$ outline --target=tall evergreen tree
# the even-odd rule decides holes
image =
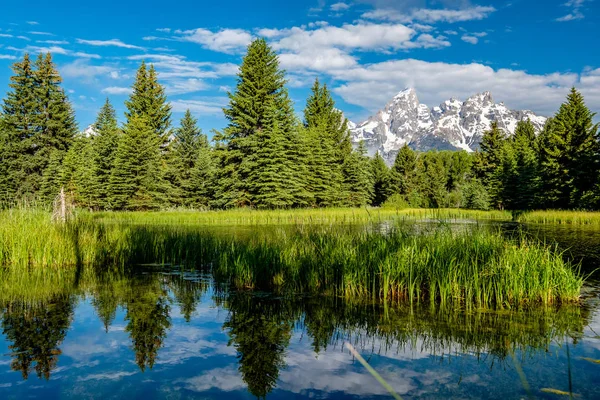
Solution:
[[[394,164],[391,169],[390,176],[392,191],[404,196],[408,196],[410,192],[414,190],[415,186],[416,171],[417,165],[417,158],[416,153],[405,144],[399,151],[395,159]]]
[[[77,132],[74,113],[65,93],[61,86],[62,80],[52,60],[52,55],[49,53],[45,55],[40,54],[35,64],[36,99],[38,103],[37,124],[38,133],[36,135],[35,145],[39,149],[35,154],[35,169],[39,175],[40,187],[42,184],[44,171],[48,165],[52,153],[66,154],[74,139]],[[47,198],[53,198],[58,192],[57,188],[52,188],[53,190],[48,193],[48,185],[44,185],[47,190],[43,195]]]
[[[262,158],[272,153],[264,148],[261,154],[256,154],[268,136],[273,136],[273,132],[278,132],[276,137],[283,137],[282,142],[277,145],[268,141],[269,146],[279,147],[286,152],[280,156],[293,162],[293,157],[299,153],[299,144],[293,111],[285,86],[284,71],[280,69],[277,55],[264,39],[258,39],[251,43],[240,67],[236,90],[229,94],[229,106],[223,111],[230,124],[221,132],[217,132],[215,136],[219,165],[217,169],[219,182],[214,205],[223,208],[257,205],[254,195],[263,190],[251,183],[250,176],[259,176],[263,161]],[[291,203],[301,202],[305,194],[301,187],[301,169],[294,165],[294,170],[286,172],[286,176],[293,176],[281,189],[289,193],[297,192],[297,199]],[[281,192],[282,197],[288,196]],[[257,201],[262,204],[262,200]]]
[[[0,176],[0,189],[7,198],[11,199],[35,192],[36,183],[32,181],[35,177],[30,174],[33,170],[32,160],[34,153],[34,137],[36,133],[36,122],[37,104],[35,90],[35,82],[34,67],[28,54],[25,54],[22,61],[16,62],[12,65],[13,75],[10,79],[9,90],[2,106],[2,123],[3,145],[1,149],[2,166],[3,172]]]
[[[392,192],[390,176],[390,171],[378,151],[371,160],[371,170],[373,186],[373,193],[371,203],[371,205],[378,207],[384,203],[391,194]]]
[[[317,78],[314,83],[304,111],[305,125],[310,135],[309,148],[312,153],[310,157],[311,169],[319,172],[311,177],[316,203],[319,207],[342,204],[343,199],[347,199],[352,195],[349,185],[353,178],[347,175],[351,170],[343,167],[352,152],[348,123],[341,112],[335,108],[335,103],[326,85],[321,85]]]
[[[347,189],[346,196],[343,200],[343,204],[347,206],[356,207],[364,206],[368,204],[373,194],[373,181],[370,169],[369,159],[366,155],[366,149],[363,142],[361,142],[358,149],[352,151],[345,161],[343,166],[344,184]]]
[[[544,206],[552,208],[578,208],[587,206],[585,199],[593,193],[594,187],[598,183],[600,168],[600,147],[598,135],[598,124],[593,123],[594,114],[588,109],[581,94],[573,88],[555,116],[547,124],[540,138],[540,163],[542,186],[543,191],[548,193]]]
[[[142,116],[147,119],[149,125],[153,130],[157,138],[161,145],[165,145],[169,138],[171,122],[171,107],[167,100],[164,87],[158,81],[158,76],[153,64],[148,68],[144,60],[138,69],[133,87],[132,93],[129,98],[125,103],[127,108],[126,117],[128,122],[134,115]]]
[[[195,205],[194,191],[196,187],[196,183],[194,180],[194,174],[195,168],[201,149],[208,146],[208,141],[206,137],[198,127],[197,121],[188,109],[183,117],[179,128],[175,130],[172,142],[170,143],[169,152],[168,166],[170,170],[169,177],[172,182],[171,201],[174,205],[190,207]]]
[[[5,175],[0,181],[0,190],[13,197],[46,195],[51,196],[56,193],[40,193],[44,181],[43,177],[52,157],[59,158],[65,154],[72,142],[77,129],[72,108],[61,86],[61,79],[54,65],[50,54],[40,55],[34,64],[26,53],[23,60],[13,65],[14,75],[9,86],[13,90],[7,95],[2,108],[2,127],[4,142],[2,153]]]
[[[509,210],[528,210],[534,207],[535,203],[535,199],[538,192],[538,172],[537,168],[538,164],[535,148],[535,144],[536,138],[534,125],[529,121],[520,121],[517,125],[514,136],[510,140],[506,147],[503,163],[503,193],[504,202]]]
[[[94,171],[95,187],[94,191],[98,202],[97,206],[103,208],[110,208],[109,202],[110,192],[110,178],[115,158],[116,151],[119,141],[120,131],[117,124],[116,113],[108,98],[100,110],[94,124],[95,136],[91,137],[93,152],[93,157],[92,159]]]
[[[157,179],[157,173],[160,169],[160,149],[157,143],[155,132],[150,125],[145,117],[137,115],[132,115],[120,138],[109,182],[111,195],[110,202],[113,208],[133,210],[139,209],[144,210],[160,208],[161,203],[161,194],[160,178]]]
[[[491,123],[490,129],[484,132],[480,146],[480,151],[475,154],[474,171],[476,176],[486,187],[494,208],[502,207],[502,180],[501,171],[505,142],[505,133],[499,128],[498,123],[495,121]]]

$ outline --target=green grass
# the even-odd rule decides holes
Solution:
[[[534,211],[522,214],[517,219],[518,222],[527,223],[550,224],[590,225],[600,226],[600,212],[578,211],[556,211],[551,210],[547,211]]]
[[[577,301],[584,280],[552,248],[524,239],[510,242],[499,234],[484,230],[453,232],[448,229],[413,232],[409,225],[401,224],[385,233],[343,225],[366,220],[367,210],[349,214],[347,210],[305,211],[296,215],[292,212],[152,213],[83,213],[66,225],[52,224],[48,213],[31,210],[26,211],[12,210],[1,214],[0,235],[0,263],[15,274],[28,274],[33,269],[67,270],[83,266],[129,268],[148,263],[183,265],[211,270],[216,278],[239,289],[262,289],[295,293],[324,293],[337,296],[398,302],[447,304],[481,307],[507,307]],[[217,215],[228,224],[244,225],[273,224],[284,226],[252,229],[242,235],[231,234],[229,229],[210,229],[211,221],[218,221]],[[461,216],[462,211],[452,214],[443,210],[436,215],[427,210],[415,212],[407,217]]]

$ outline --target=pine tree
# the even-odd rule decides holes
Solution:
[[[300,143],[291,104],[285,86],[284,71],[280,70],[277,55],[264,39],[257,39],[249,45],[248,50],[240,68],[236,90],[229,94],[230,102],[224,113],[229,122],[228,126],[222,131],[215,134],[216,148],[219,163],[218,168],[218,190],[215,196],[214,206],[222,208],[250,206],[256,206],[254,195],[265,191],[251,182],[250,177],[257,176],[264,161],[260,158],[271,154],[265,149],[260,156],[256,154],[262,144],[281,148],[286,152],[281,156],[287,160],[287,166],[294,162],[294,156],[299,154]],[[292,177],[280,194],[281,198],[288,198],[288,193],[294,193],[292,204],[305,202],[306,192],[302,186],[301,168],[296,165],[291,172],[286,170],[286,176]],[[274,131],[278,133],[274,136],[285,138],[279,145],[265,139],[273,135]],[[262,206],[263,200],[257,201]]]
[[[94,177],[96,186],[94,190],[98,202],[97,207],[102,208],[109,208],[110,187],[109,183],[115,157],[116,151],[119,141],[120,132],[117,124],[116,113],[108,98],[100,110],[94,125],[94,129],[96,133],[92,138],[93,155],[92,160],[94,171]]]
[[[534,125],[529,121],[520,121],[517,125],[514,136],[509,141],[506,145],[502,169],[503,181],[503,201],[508,209],[515,210],[528,210],[534,207],[535,203],[535,198],[538,192],[538,174],[537,167],[538,163],[535,148],[535,143],[536,139]]]
[[[7,199],[12,199],[34,194],[36,190],[33,159],[35,151],[35,136],[37,132],[36,119],[37,121],[38,104],[36,100],[34,67],[28,54],[25,54],[22,61],[14,63],[12,67],[14,75],[10,78],[11,82],[9,86],[11,90],[7,94],[2,107],[2,122],[3,145],[1,149],[2,166],[3,172],[0,176],[0,190]]]
[[[96,195],[96,181],[93,150],[92,139],[88,137],[78,136],[69,150],[64,157],[62,162],[59,188],[63,186],[72,196],[76,204],[81,207],[94,208],[98,207],[98,199]]]
[[[408,196],[410,192],[415,189],[415,183],[417,163],[416,153],[405,144],[399,151],[395,159],[394,164],[391,169],[390,175],[391,187],[393,192],[404,196]]]
[[[583,97],[574,87],[555,116],[547,124],[540,138],[540,162],[542,187],[547,194],[545,206],[555,208],[578,208],[587,206],[586,198],[592,194],[595,187],[598,182],[600,170],[600,145],[598,141],[598,124],[593,123],[594,114],[586,107]]]
[[[142,116],[147,119],[149,125],[153,130],[161,145],[165,145],[168,140],[170,134],[171,118],[171,107],[167,100],[164,87],[158,81],[158,76],[153,65],[148,68],[143,61],[136,74],[136,77],[129,100],[125,102],[127,108],[126,117],[128,122],[134,115]]]
[[[52,157],[61,158],[56,152],[66,153],[72,142],[77,129],[72,108],[64,92],[60,86],[62,80],[53,62],[50,54],[40,55],[33,64],[26,53],[22,62],[15,63],[13,67],[14,75],[11,79],[10,87],[14,90],[8,94],[3,106],[3,130],[5,134],[3,156],[6,173],[2,190],[13,196],[39,196],[44,181],[43,177]],[[55,193],[41,193],[52,198]]]
[[[191,172],[191,184],[192,206],[198,208],[208,208],[215,197],[216,184],[215,179],[216,174],[215,167],[215,157],[214,152],[207,141],[201,141],[196,161],[193,169]]]
[[[390,177],[390,171],[381,155],[377,152],[370,162],[373,186],[373,193],[371,201],[371,205],[377,207],[382,205],[392,193]]]
[[[428,152],[420,154],[417,160],[417,164],[416,189],[425,199],[428,207],[435,208],[441,208],[446,206],[447,190],[447,181],[448,173],[444,165],[442,152]]]
[[[188,109],[181,121],[180,127],[175,130],[173,140],[170,144],[169,149],[169,153],[168,166],[170,170],[169,179],[172,183],[171,198],[171,203],[177,206],[184,206],[189,207],[194,206],[195,201],[193,192],[196,186],[193,177],[196,163],[198,159],[201,148],[208,146],[208,141],[206,137],[197,126],[197,121]]]
[[[502,208],[502,178],[501,174],[505,142],[505,134],[499,127],[496,121],[491,123],[490,129],[484,132],[480,146],[480,151],[475,154],[474,170],[476,177],[484,184],[492,202],[494,208]]]
[[[155,132],[147,121],[145,117],[133,114],[125,127],[120,138],[109,182],[111,195],[110,200],[111,206],[115,209],[140,210],[156,209],[162,204],[160,178],[157,180],[157,173],[160,169],[160,149],[157,143]]]
[[[344,184],[347,189],[346,196],[343,203],[348,206],[355,207],[367,206],[373,194],[373,182],[370,169],[369,159],[366,155],[366,149],[363,142],[361,142],[358,149],[354,150],[346,159],[343,166]]]
[[[311,134],[310,149],[316,153],[311,162],[315,169],[322,172],[312,178],[312,187],[316,190],[314,194],[317,206],[327,206],[343,204],[343,199],[348,199],[351,195],[350,189],[345,182],[350,182],[353,178],[349,176],[344,176],[344,165],[352,152],[347,119],[343,118],[343,114],[335,108],[335,103],[326,85],[321,85],[317,78],[313,86],[304,111],[305,125]],[[322,190],[325,185],[329,185],[330,189]],[[350,171],[346,167],[345,171]]]

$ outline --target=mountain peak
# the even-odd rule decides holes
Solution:
[[[356,145],[363,140],[370,155],[374,155],[378,150],[388,164],[392,164],[400,148],[406,143],[416,150],[465,150],[471,152],[478,148],[484,132],[489,129],[491,123],[497,121],[500,128],[512,135],[518,122],[529,118],[539,132],[547,119],[528,111],[518,111],[510,110],[502,103],[494,103],[491,92],[487,91],[473,95],[464,102],[454,98],[442,102],[439,107],[430,108],[420,103],[414,88],[406,88],[400,92],[380,111],[365,121],[351,128],[352,140]]]
[[[394,97],[395,99],[404,97],[408,97],[414,95],[416,95],[416,91],[415,89],[411,87],[407,87],[401,91]]]

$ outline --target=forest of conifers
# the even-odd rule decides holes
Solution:
[[[240,67],[236,85],[223,112],[228,122],[224,129],[213,132],[212,145],[189,110],[175,128],[170,105],[153,66],[142,63],[137,72],[132,92],[126,103],[125,123],[120,127],[109,98],[100,110],[91,136],[79,133],[72,107],[61,85],[61,78],[49,54],[40,54],[34,61],[27,54],[12,66],[14,72],[0,112],[0,203],[5,207],[26,202],[49,204],[63,187],[77,206],[94,210],[146,210],[184,208],[196,209],[384,206],[397,207],[459,207],[477,209],[600,209],[600,138],[593,114],[586,106],[580,93],[573,88],[565,101],[539,134],[528,120],[520,122],[512,136],[493,123],[483,137],[479,152],[445,151],[415,152],[407,146],[401,148],[392,168],[388,168],[381,156],[367,157],[364,146],[353,149],[346,121],[335,105],[327,86],[316,80],[304,109],[303,121],[298,120],[286,87],[285,72],[280,69],[277,56],[264,39],[257,39],[249,47]]]

